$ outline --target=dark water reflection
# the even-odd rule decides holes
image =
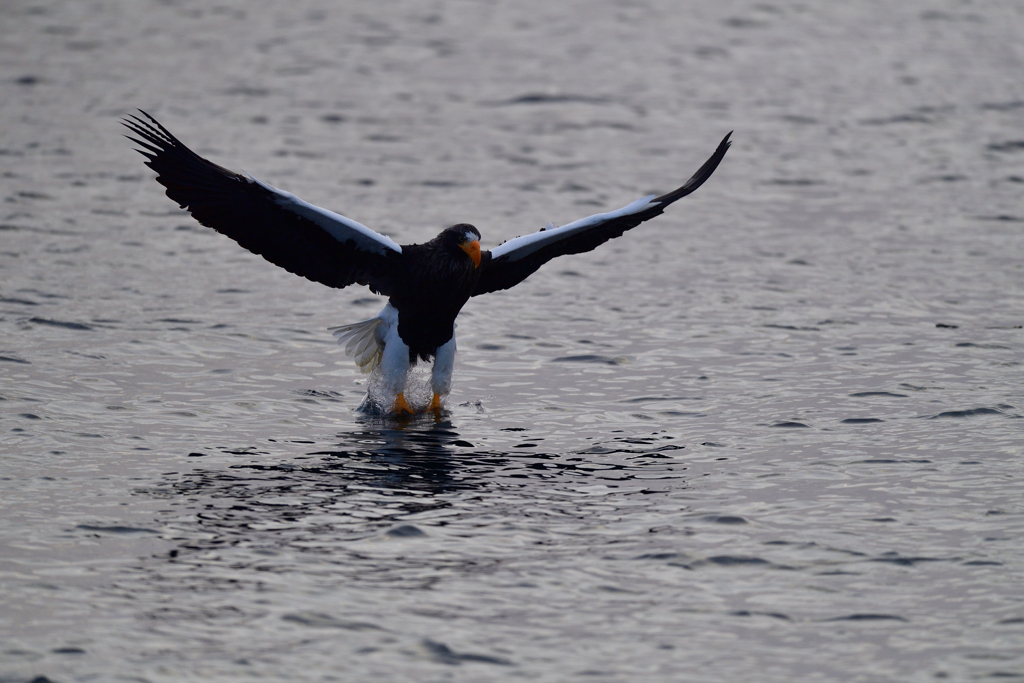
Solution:
[[[274,455],[266,449],[249,448],[223,451],[228,454],[259,457],[255,461],[216,469],[197,467],[161,489],[158,494],[187,499],[192,505],[206,500],[206,510],[197,517],[204,531],[247,536],[254,531],[271,531],[270,545],[281,545],[278,532],[303,526],[302,534],[334,534],[347,530],[360,537],[375,533],[407,515],[450,507],[438,495],[485,487],[488,475],[505,466],[509,459],[486,453],[456,452],[456,446],[468,446],[448,422],[436,422],[431,418],[420,425],[409,424],[375,428],[368,423],[363,430],[341,434],[333,447],[275,461]],[[388,533],[416,533],[413,526],[405,526]],[[331,523],[311,522],[327,515]]]
[[[464,505],[465,501],[544,484],[558,488],[569,486],[592,493],[649,492],[648,486],[629,486],[642,481],[633,477],[655,478],[659,468],[665,474],[686,472],[686,466],[651,467],[667,454],[684,446],[662,441],[668,437],[616,437],[606,444],[597,444],[568,455],[537,452],[527,436],[517,446],[528,447],[516,453],[481,449],[462,438],[450,420],[421,415],[411,420],[359,419],[362,429],[341,433],[331,447],[278,459],[273,447],[220,449],[220,455],[245,457],[250,462],[209,469],[197,466],[151,490],[139,492],[167,499],[176,505],[202,509],[196,516],[197,531],[205,540],[198,544],[186,538],[182,547],[192,551],[221,544],[241,536],[251,542],[262,533],[270,546],[302,542],[322,535],[341,540],[363,539],[383,532],[391,536],[419,536],[425,533],[407,520]],[[676,492],[685,488],[684,481],[675,479],[673,487]],[[205,453],[193,452],[191,458],[205,457]]]

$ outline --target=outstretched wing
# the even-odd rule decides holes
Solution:
[[[483,255],[480,278],[473,296],[509,288],[521,282],[548,261],[558,256],[586,252],[638,225],[661,214],[667,206],[696,190],[713,174],[730,146],[730,132],[724,138],[714,153],[686,183],[677,189],[664,195],[644,197],[616,211],[593,215],[556,228],[547,228],[535,233],[510,240]]]
[[[167,196],[189,211],[198,222],[228,236],[250,251],[291,272],[331,287],[340,288],[356,283],[367,285],[377,293],[389,295],[393,286],[392,272],[403,249],[398,244],[355,221],[313,205],[251,177],[222,168],[190,150],[147,113],[139,110],[148,121],[136,116],[127,117],[121,121],[137,137],[125,136],[142,147],[138,151],[147,158],[146,165],[157,172],[157,181],[165,187]]]

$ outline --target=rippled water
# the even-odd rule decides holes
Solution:
[[[1024,678],[1024,371],[1024,81],[1024,12],[1020,4],[913,1],[899,3],[395,2],[376,7],[307,2],[13,2],[0,21],[2,214],[0,228],[0,681],[719,680],[896,681]],[[365,385],[325,328],[366,318],[382,304],[364,290],[330,291],[274,268],[177,212],[119,132],[117,118],[141,105],[198,151],[410,243],[458,221],[478,225],[486,245],[676,187],[735,129],[735,145],[711,181],[665,215],[591,254],[554,261],[518,289],[472,300],[460,318],[457,378],[446,417],[391,424],[356,412]]]

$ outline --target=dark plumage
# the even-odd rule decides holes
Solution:
[[[410,348],[410,358],[432,359],[437,348],[453,337],[455,320],[460,310],[474,292],[482,272],[460,247],[469,233],[478,243],[480,234],[472,225],[460,224],[448,228],[427,243],[404,246],[395,278],[396,284],[390,296],[390,304],[399,311],[399,335]]]
[[[697,189],[711,176],[730,146],[728,134],[701,168],[682,187],[660,196],[643,198],[619,210],[596,215],[508,241],[493,250],[480,252],[480,232],[468,223],[449,227],[427,243],[401,246],[351,219],[312,205],[256,179],[225,169],[194,153],[144,111],[141,116],[130,116],[122,121],[135,137],[127,136],[137,144],[169,196],[202,224],[233,238],[238,244],[295,274],[337,289],[357,283],[389,298],[389,305],[371,320],[337,329],[335,334],[364,369],[379,364],[397,396],[395,410],[410,410],[402,395],[405,370],[418,359],[434,360],[434,408],[440,408],[440,396],[448,392],[455,352],[453,323],[469,297],[513,287],[556,256],[586,252],[663,212],[667,206]]]
[[[128,138],[143,148],[139,150],[147,159],[146,165],[157,173],[157,181],[166,188],[167,196],[189,211],[198,222],[232,238],[242,246],[291,272],[331,287],[342,288],[355,283],[368,286],[377,293],[389,296],[393,285],[391,276],[395,269],[388,264],[389,253],[360,249],[354,240],[339,240],[292,207],[279,205],[273,191],[250,178],[219,166],[194,153],[148,114],[141,112],[151,123],[133,115],[122,123],[142,139]]]
[[[603,222],[579,233],[551,243],[517,260],[514,253],[503,254],[496,258],[491,258],[491,252],[486,253],[479,282],[473,292],[474,296],[512,287],[521,282],[548,261],[557,256],[589,252],[609,240],[620,236],[626,231],[661,214],[667,206],[698,189],[715,171],[730,146],[731,133],[726,135],[715,152],[689,180],[677,189],[653,199],[651,207],[638,212]]]

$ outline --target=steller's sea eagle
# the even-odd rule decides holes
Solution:
[[[136,137],[126,136],[137,145],[169,196],[203,225],[226,235],[242,246],[290,272],[331,287],[342,288],[358,282],[390,300],[373,319],[332,329],[334,335],[366,373],[380,365],[385,390],[394,398],[392,413],[414,413],[403,393],[409,368],[419,359],[432,362],[430,410],[437,412],[450,389],[456,349],[454,332],[456,316],[470,297],[513,287],[554,257],[586,252],[662,213],[667,206],[696,190],[711,176],[730,147],[729,133],[702,167],[682,186],[664,195],[643,197],[618,210],[593,215],[559,227],[550,226],[535,233],[512,239],[489,251],[480,250],[481,233],[470,224],[453,225],[425,244],[401,245],[351,219],[313,205],[250,176],[225,169],[194,153],[147,113],[139,109],[141,116],[131,115],[121,121]]]

